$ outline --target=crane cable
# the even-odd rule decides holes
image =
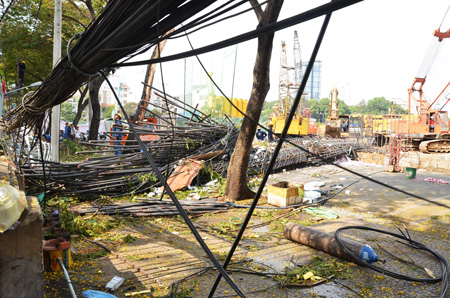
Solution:
[[[450,3],[447,9],[441,22],[438,28],[439,29],[440,29],[447,14],[450,8]]]
[[[419,78],[423,78],[425,79],[433,64],[437,57],[445,39],[443,39],[440,41],[433,36],[433,37],[430,45],[424,60],[420,68],[416,77]],[[447,14],[450,9],[450,5],[449,5],[444,15],[438,28],[439,31],[445,19]]]

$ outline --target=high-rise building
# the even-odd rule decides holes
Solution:
[[[320,100],[321,98],[321,75],[322,61],[318,60],[316,60],[314,64],[305,88],[303,97],[309,100],[310,99],[315,99]],[[308,65],[309,61],[303,61],[302,63],[303,67],[303,71],[305,71]]]

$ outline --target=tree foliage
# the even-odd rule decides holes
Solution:
[[[48,75],[52,68],[53,18],[53,1],[47,0],[43,0],[41,6],[39,6],[40,1],[16,1],[5,17],[0,27],[1,33],[2,52],[3,58],[1,62],[0,74],[6,79],[8,87],[11,88],[17,84],[18,73],[17,72],[17,59],[21,59],[26,65],[24,85],[28,85],[37,81],[41,81]]]
[[[54,0],[29,0],[25,1],[16,1],[9,11],[1,24],[1,51],[2,55],[0,73],[6,79],[9,89],[18,83],[17,63],[20,58],[26,65],[24,85],[28,85],[37,81],[43,81],[51,71],[53,66],[53,40]],[[106,4],[107,0],[86,0],[82,1],[70,0],[64,0],[62,11],[62,53],[64,53],[68,42],[76,33],[83,32],[90,23]],[[100,105],[95,101],[99,89],[89,91],[89,99],[93,101],[92,106],[95,113],[90,130],[95,132],[99,123]],[[75,118],[76,123],[80,119],[83,107],[87,107],[85,102],[81,102]],[[3,8],[4,2],[0,1],[0,7]]]
[[[74,120],[76,115],[76,112],[71,102],[65,102],[61,104],[61,119],[62,119],[67,122],[72,123],[73,123]]]
[[[125,112],[129,115],[134,115],[132,114],[136,113],[137,107],[138,107],[138,103],[134,102],[129,102],[125,104],[124,107]]]
[[[260,118],[260,123],[263,123],[267,121],[272,115],[274,111],[274,107],[277,105],[278,101],[265,101],[263,107]]]
[[[391,113],[400,114],[407,114],[408,112],[399,105],[387,100],[383,97],[375,97],[367,102],[367,103],[363,100],[358,104],[354,106],[349,106],[351,113],[366,114],[373,115],[378,115]],[[392,106],[394,108],[392,111]]]
[[[108,105],[110,106],[102,107],[103,119],[113,118],[112,117],[112,113],[114,110],[115,106],[113,105]]]
[[[348,115],[353,113],[358,114],[364,114],[377,115],[386,114],[394,112],[396,114],[405,114],[409,113],[398,104],[394,104],[383,97],[377,97],[372,99],[367,102],[363,100],[356,105],[349,106],[342,100],[338,99],[338,107],[340,115]],[[322,98],[320,101],[313,99],[309,100],[305,100],[303,107],[309,107],[311,110],[311,117],[316,119],[320,122],[322,122],[328,117],[329,111],[329,107],[330,99],[326,98]],[[394,111],[392,111],[392,106],[394,106]]]

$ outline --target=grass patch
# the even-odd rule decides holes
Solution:
[[[236,229],[240,226],[240,223],[235,222],[231,221],[222,221],[224,222],[220,222],[212,224],[211,227],[212,229],[220,234],[225,235],[227,235],[229,231],[232,231]]]
[[[120,220],[116,219],[111,216],[97,215],[96,217],[88,216],[79,216],[74,214],[70,212],[67,208],[63,207],[60,213],[60,221],[65,231],[71,234],[78,234],[83,236],[92,237],[102,236],[106,232],[116,227],[120,224]]]
[[[279,276],[276,278],[281,280],[281,285],[288,283],[310,283],[311,281],[304,279],[304,275],[311,272],[316,276],[323,278],[333,276],[337,278],[344,278],[346,279],[353,278],[353,274],[350,268],[350,263],[343,261],[339,261],[334,258],[325,258],[313,257],[310,263],[306,265],[289,267],[285,267],[284,271],[284,275]]]
[[[123,242],[126,243],[132,243],[138,238],[130,234],[125,235],[127,236],[122,237]]]
[[[105,250],[101,249],[94,249],[92,250],[87,250],[82,252],[82,253],[75,255],[74,254],[74,259],[79,260],[77,261],[84,262],[93,261],[109,255],[109,252]]]
[[[139,261],[148,259],[150,258],[146,255],[130,255],[125,258],[129,261]]]

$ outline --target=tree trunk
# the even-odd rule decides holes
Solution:
[[[86,94],[87,94],[88,89],[87,85],[84,90],[81,93],[77,108],[77,113],[73,121],[73,125],[76,126],[77,126],[81,118],[82,114],[82,113],[87,106],[89,102],[89,99],[84,100]]]
[[[235,201],[254,197],[255,193],[247,186],[247,175],[249,159],[253,141],[258,124],[246,118],[244,118],[235,148],[231,158],[227,174],[226,194],[230,200]],[[258,38],[258,49],[253,74],[253,85],[246,112],[246,115],[258,122],[266,96],[270,87],[270,64],[274,34],[269,34]],[[262,15],[258,15],[256,8],[255,11],[259,17],[259,26],[263,26],[272,23],[276,21],[283,4],[283,0],[269,0]]]
[[[89,128],[89,133],[88,140],[96,140],[98,136],[98,131],[99,127],[101,110],[100,106],[98,93],[101,86],[104,81],[104,76],[97,76],[88,83],[89,93],[89,98],[92,108],[92,116]]]

